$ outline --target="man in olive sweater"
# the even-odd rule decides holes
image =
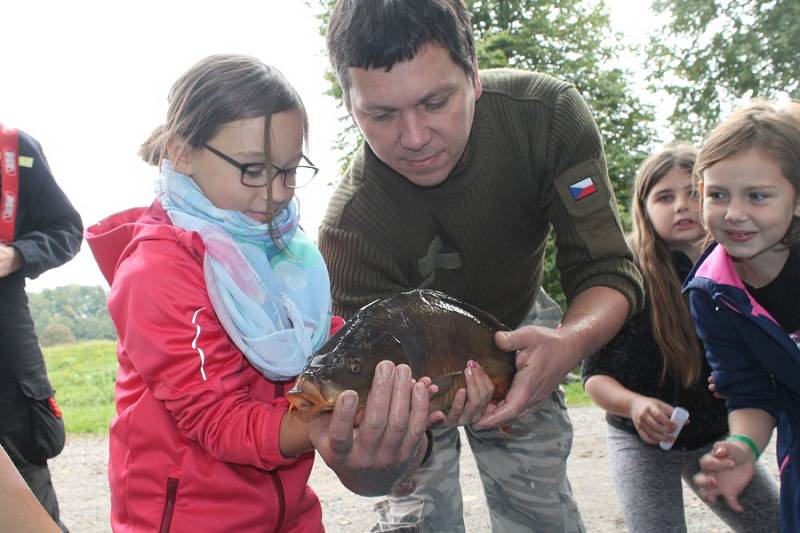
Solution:
[[[573,433],[558,384],[582,358],[603,346],[642,303],[641,280],[624,240],[597,127],[586,104],[573,86],[541,74],[510,70],[478,72],[469,16],[462,0],[338,0],[329,20],[327,42],[330,59],[342,86],[347,108],[366,139],[335,191],[319,233],[319,244],[330,269],[335,311],[347,317],[371,300],[411,288],[432,287],[482,308],[516,330],[496,335],[498,347],[517,352],[517,373],[506,399],[474,419],[465,429],[480,469],[494,531],[584,531],[565,472]],[[458,433],[454,427],[436,428],[432,458],[414,476],[415,488],[411,494],[395,495],[378,505],[382,518],[375,531],[464,531],[458,472]],[[534,303],[541,284],[545,243],[551,227],[555,229],[561,284],[570,304],[558,329],[535,325]]]

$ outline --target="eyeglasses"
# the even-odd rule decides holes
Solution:
[[[266,163],[253,163],[243,164],[205,143],[204,148],[240,170],[242,184],[249,187],[264,187],[271,183],[278,175],[282,176],[283,184],[286,188],[297,189],[309,184],[320,170],[304,155],[301,155],[301,162],[306,164],[284,169],[275,165],[271,165],[272,172],[268,172]]]

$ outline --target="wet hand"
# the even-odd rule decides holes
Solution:
[[[670,420],[673,407],[655,398],[641,396],[632,402],[629,417],[633,422],[640,437],[645,442],[652,445],[656,445],[665,440],[672,440],[671,434],[677,427],[675,423]]]
[[[474,424],[476,430],[508,425],[517,418],[543,404],[568,373],[572,366],[569,362],[572,358],[561,355],[571,352],[569,339],[562,336],[558,330],[534,326],[525,326],[509,332],[498,332],[495,336],[496,346],[505,351],[517,351],[517,371],[505,399],[494,410],[487,410],[483,417]]]
[[[333,413],[315,416],[311,424],[310,439],[322,458],[337,474],[344,485],[353,492],[366,496],[385,495],[413,472],[422,460],[428,445],[425,433],[428,424],[429,392],[426,382],[413,380],[408,365],[395,366],[389,361],[383,361],[377,367],[363,413],[358,415],[357,392],[346,391],[339,395]]]

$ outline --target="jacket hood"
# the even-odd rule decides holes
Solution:
[[[163,239],[185,241],[186,246],[198,256],[202,256],[204,248],[198,235],[173,226],[170,218],[157,200],[149,207],[132,208],[112,215],[88,227],[84,232],[84,236],[106,281],[111,285],[118,266],[122,260],[128,256],[138,243],[144,240]]]

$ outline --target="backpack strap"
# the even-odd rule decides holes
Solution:
[[[19,151],[18,134],[16,129],[3,127],[0,123],[0,181],[1,185],[0,192],[0,242],[9,242],[14,241],[16,216],[19,194]]]

